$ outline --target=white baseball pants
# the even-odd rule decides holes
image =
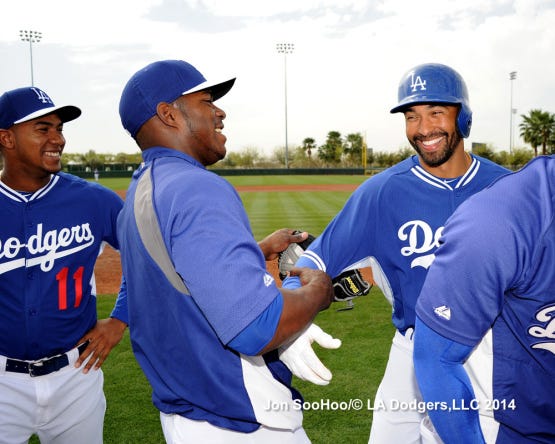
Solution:
[[[106,404],[103,388],[103,370],[92,370],[87,374],[83,374],[82,368],[75,368],[74,364],[79,356],[76,348],[68,352],[69,365],[58,371],[42,376],[32,377],[27,374],[5,372],[6,357],[0,356],[0,444],[26,444],[33,433],[38,436],[42,444],[103,444],[103,426]]]
[[[163,431],[167,444],[194,444],[198,443],[209,444],[310,444],[310,440],[302,427],[294,431],[267,428],[263,426],[254,432],[250,433],[243,433],[223,428],[217,427],[205,421],[198,421],[189,419],[176,414],[166,414],[161,412],[160,417]]]

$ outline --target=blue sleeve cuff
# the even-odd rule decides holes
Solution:
[[[282,284],[282,288],[293,290],[301,287],[301,283],[299,277],[297,276],[290,276],[285,279]]]
[[[252,322],[227,344],[229,347],[245,355],[257,355],[273,338],[280,319],[283,307],[283,298],[280,292],[279,294],[269,306]]]

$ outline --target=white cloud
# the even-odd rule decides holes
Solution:
[[[267,152],[285,144],[284,103],[284,57],[275,50],[276,42],[295,42],[295,51],[287,56],[288,102],[288,141],[292,147],[308,136],[323,144],[328,131],[362,132],[375,150],[394,150],[406,144],[401,116],[388,114],[395,102],[398,81],[407,69],[424,62],[443,62],[456,68],[467,81],[475,121],[467,147],[473,141],[491,143],[498,149],[509,148],[510,87],[509,72],[518,71],[513,87],[513,106],[518,110],[514,134],[518,134],[519,115],[537,107],[555,113],[555,93],[551,83],[555,75],[554,46],[555,0],[487,0],[407,2],[403,0],[372,1],[360,0],[282,0],[278,3],[255,0],[98,0],[94,2],[21,0],[10,4],[0,31],[0,53],[8,62],[0,72],[1,91],[30,83],[29,49],[19,38],[19,29],[41,30],[44,39],[33,46],[35,82],[59,102],[74,103],[83,108],[83,116],[65,127],[70,151],[135,152],[137,148],[121,127],[117,109],[121,90],[132,73],[153,60],[178,57],[194,64],[207,75],[237,75],[236,87],[219,104],[227,113],[225,133],[228,137],[228,151],[254,146]]]

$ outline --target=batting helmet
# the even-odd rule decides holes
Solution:
[[[467,138],[471,132],[472,114],[469,104],[467,87],[462,77],[454,69],[442,64],[429,63],[416,66],[410,70],[402,77],[398,90],[398,104],[391,109],[391,113],[402,112],[408,106],[425,103],[442,103],[459,105],[459,110],[457,118],[457,127],[462,137]]]

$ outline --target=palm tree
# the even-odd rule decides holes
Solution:
[[[532,147],[534,151],[534,155],[538,156],[538,148],[541,144],[543,155],[547,154],[547,146],[555,131],[555,114],[543,111],[539,109],[534,109],[530,111],[529,116],[521,115],[523,122],[519,125],[520,129],[520,135],[526,143],[529,143]]]
[[[305,151],[309,159],[311,158],[312,150],[316,148],[316,146],[315,139],[311,138],[312,137],[308,137],[304,139],[302,143],[302,147],[303,151]]]
[[[352,162],[356,164],[360,164],[362,160],[362,155],[364,144],[363,136],[359,133],[353,133],[346,136],[344,147],[344,154],[348,156]]]
[[[325,144],[318,148],[318,157],[322,160],[327,163],[331,163],[336,164],[340,162],[343,149],[343,142],[342,137],[340,132],[336,131],[329,131]]]

